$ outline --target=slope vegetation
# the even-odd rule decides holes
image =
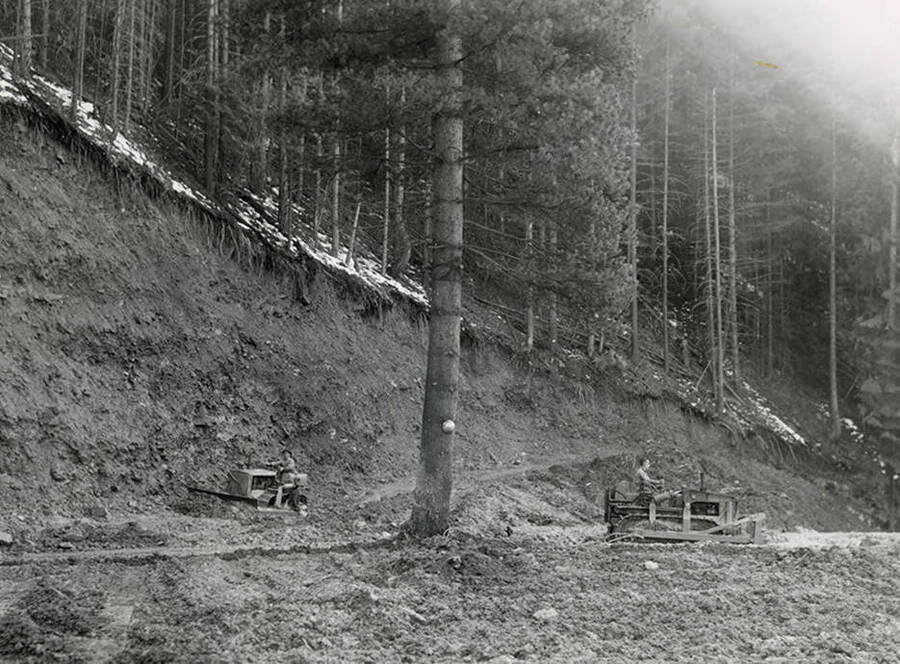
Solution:
[[[416,457],[424,362],[424,321],[404,311],[373,312],[321,271],[311,277],[309,306],[295,300],[293,281],[248,247],[234,247],[203,222],[145,196],[131,181],[116,181],[18,121],[4,120],[0,149],[0,307],[3,323],[0,333],[0,498],[18,514],[51,513],[75,518],[86,514],[164,509],[182,497],[185,480],[217,485],[227,467],[274,458],[281,447],[290,447],[314,479],[319,504],[354,519],[358,501],[380,502],[389,522],[402,519]],[[674,483],[694,481],[702,461],[712,482],[742,493],[750,509],[767,509],[774,524],[838,529],[855,524],[866,506],[848,496],[850,487],[823,478],[803,478],[760,462],[761,452],[661,399],[642,399],[619,389],[615,373],[592,374],[593,385],[552,376],[510,353],[471,339],[465,350],[461,416],[456,459],[460,487],[465,487],[467,473],[509,471],[512,477],[529,477],[525,469],[557,467],[559,477],[533,479],[543,487],[585,503],[596,518],[603,483],[625,474],[636,455],[654,453],[660,470]]]

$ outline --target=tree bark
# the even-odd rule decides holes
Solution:
[[[332,226],[331,252],[334,257],[338,257],[340,246],[340,205],[341,183],[341,148],[340,135],[336,133],[333,138],[332,156],[334,172],[332,182],[332,212],[331,216]]]
[[[714,298],[715,291],[713,277],[714,272],[712,234],[710,214],[709,123],[709,97],[704,94],[704,136],[703,140],[704,152],[704,216],[706,264],[707,323],[708,331],[710,376],[717,410],[721,402],[720,387],[718,379],[718,361],[717,340],[715,330],[716,320]]]
[[[729,249],[729,328],[731,340],[731,354],[734,390],[739,391],[741,382],[740,375],[740,360],[739,337],[737,307],[737,267],[735,191],[736,182],[734,152],[734,58],[731,57],[730,73],[729,114],[729,173],[731,180],[729,188],[729,235],[728,239]]]
[[[83,97],[84,66],[86,45],[87,7],[87,0],[78,0],[77,11],[76,45],[76,49],[70,113],[73,122],[77,121],[77,113],[79,104]],[[30,0],[26,0],[26,5],[30,6]]]
[[[888,288],[889,296],[887,308],[887,328],[893,330],[897,329],[896,308],[896,302],[900,295],[897,283],[897,256],[899,239],[898,232],[898,166],[900,166],[900,132],[894,138],[891,153],[891,171],[890,175],[891,203],[889,233]]]
[[[548,295],[548,328],[549,344],[551,355],[555,356],[558,350],[559,324],[559,297],[557,289],[558,279],[557,271],[558,259],[557,255],[558,241],[558,230],[554,219],[547,222],[549,226],[549,234],[548,253],[552,266],[551,271],[553,274],[552,284]]]
[[[395,152],[396,166],[393,179],[393,236],[394,240],[393,263],[391,270],[393,276],[398,277],[406,272],[411,255],[411,248],[409,236],[404,214],[405,194],[406,143],[405,126],[401,126],[396,136],[396,148]],[[401,87],[399,100],[401,111],[406,100],[405,90]]]
[[[341,143],[340,118],[338,118],[338,128],[333,135],[332,152],[333,162],[332,223],[332,229],[331,252],[334,257],[338,257],[340,249],[340,206],[341,184]],[[337,0],[336,9],[336,19],[339,27],[343,24],[343,0]],[[336,72],[331,84],[336,98],[339,91],[339,77]]]
[[[218,0],[207,0],[206,87],[206,96],[207,106],[206,110],[205,155],[205,183],[206,191],[209,196],[214,197],[217,189],[216,177],[217,173],[218,119],[217,109],[218,97],[216,90],[217,86],[217,69],[218,55],[217,42]]]
[[[385,128],[383,157],[384,163],[384,175],[383,190],[384,194],[383,203],[383,218],[382,241],[381,272],[383,275],[387,273],[390,230],[391,184],[391,175],[392,171],[391,156],[391,133],[390,126]],[[388,83],[385,87],[385,95],[388,106],[390,106],[390,88]]]
[[[16,60],[16,69],[19,75],[24,77],[28,75],[32,65],[33,38],[32,37],[32,13],[31,0],[20,0],[21,13],[17,48],[14,50],[17,54]]]
[[[156,25],[159,0],[147,0],[149,3],[149,16],[145,10],[144,19],[146,23],[143,60],[142,106],[143,112],[147,113],[153,101],[153,74],[155,38],[155,29]]]
[[[452,482],[452,446],[457,407],[460,357],[461,287],[463,237],[463,121],[461,115],[461,100],[463,83],[461,38],[446,28],[437,35],[437,66],[447,94],[444,106],[435,118],[433,131],[437,161],[434,171],[434,192],[435,196],[433,294],[430,316],[426,379],[419,464],[412,512],[409,524],[410,531],[421,538],[444,532],[448,528]],[[451,11],[459,8],[460,0],[446,0]]]
[[[40,64],[42,69],[46,71],[48,66],[49,50],[50,16],[50,0],[42,0],[41,41]]]
[[[128,47],[126,71],[124,129],[127,132],[130,128],[132,101],[132,95],[134,72],[135,19],[136,8],[135,6],[138,0],[127,0],[129,13],[128,36]],[[209,0],[211,4],[215,0]]]
[[[534,273],[534,220],[529,216],[526,221],[525,236],[525,257],[527,276],[526,309],[526,331],[525,352],[531,352],[534,346],[535,328],[534,293],[534,287],[533,283]]]
[[[837,342],[836,261],[836,244],[837,152],[835,114],[832,107],[831,138],[832,161],[831,178],[831,201],[829,235],[829,374],[831,425],[831,439],[836,440],[841,436],[841,427],[838,398],[837,371]]]
[[[432,284],[434,245],[434,205],[433,186],[430,178],[426,180],[425,187],[424,238],[424,287],[428,298],[431,299],[433,291]]]
[[[114,26],[111,60],[111,68],[110,79],[111,95],[110,114],[111,118],[110,123],[115,134],[118,128],[118,122],[120,63],[121,42],[122,38],[122,31],[124,27],[124,17],[127,0],[117,0],[116,14]]]
[[[631,125],[632,136],[631,147],[631,189],[629,222],[628,253],[627,260],[632,269],[631,284],[632,291],[631,295],[632,361],[637,362],[640,356],[639,325],[639,289],[637,251],[637,142],[637,74],[632,82]]]
[[[669,138],[670,104],[670,47],[667,40],[665,57],[664,110],[664,157],[663,180],[662,227],[662,259],[663,263],[662,276],[663,349],[664,369],[667,373],[670,368],[669,339],[668,284],[668,205],[669,183]]]
[[[712,93],[711,150],[712,174],[713,227],[715,279],[716,349],[717,360],[716,365],[716,378],[718,385],[716,405],[717,413],[722,413],[724,406],[724,356],[722,306],[721,255],[720,228],[718,194],[717,139],[717,91],[713,87]]]
[[[287,80],[288,76],[286,64],[282,64],[279,70],[279,113],[281,117],[278,127],[279,161],[279,180],[278,219],[279,227],[286,236],[290,238],[292,233],[289,210],[289,177],[287,136],[284,119],[287,107]],[[285,47],[285,34],[286,28],[284,15],[280,15],[279,41],[282,52],[282,63],[286,60]]]
[[[177,16],[177,0],[168,0],[169,4],[169,9],[167,26],[166,31],[166,54],[165,75],[163,81],[162,99],[165,104],[171,105],[174,97],[175,65],[175,47]]]
[[[265,190],[268,171],[267,136],[268,126],[268,118],[271,100],[271,83],[269,70],[267,66],[262,73],[262,78],[259,84],[259,102],[258,121],[256,133],[256,156],[251,176],[251,188],[256,194],[263,195]],[[267,40],[270,32],[271,22],[271,12],[265,11],[263,22],[263,30]]]
[[[766,360],[766,377],[772,377],[774,373],[774,324],[775,310],[774,293],[775,289],[774,270],[774,235],[770,227],[770,194],[767,190],[767,198],[764,210],[764,216],[766,228],[767,244],[766,271],[767,277],[766,300],[767,331]]]

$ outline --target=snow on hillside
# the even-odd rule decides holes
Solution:
[[[423,307],[428,307],[428,300],[422,285],[408,278],[397,279],[382,273],[380,261],[374,256],[363,252],[350,258],[348,246],[340,246],[336,256],[330,251],[330,239],[320,232],[315,244],[298,235],[288,238],[272,222],[277,216],[277,205],[273,196],[261,198],[248,191],[242,192],[244,199],[227,205],[213,201],[159,164],[139,145],[101,120],[93,104],[82,100],[77,107],[77,119],[73,124],[71,115],[72,95],[70,90],[36,74],[24,80],[15,80],[9,68],[13,52],[7,47],[0,44],[0,104],[29,107],[37,100],[68,119],[80,136],[104,152],[111,161],[148,175],[165,190],[215,216],[231,216],[242,230],[257,234],[268,244],[296,258],[309,257],[332,272],[341,274],[355,280],[385,299],[402,298]],[[729,412],[741,425],[752,429],[754,425],[768,428],[787,444],[807,446],[806,439],[772,411],[752,387],[744,383],[746,399],[729,405]],[[680,381],[678,392],[681,399],[695,408],[701,409],[704,396],[697,386],[688,381]],[[293,210],[296,218],[303,218],[304,209],[296,205]],[[312,229],[304,225],[308,236],[312,236]]]
[[[0,103],[21,106],[30,106],[29,94],[69,119],[79,135],[104,152],[114,163],[123,164],[150,176],[167,191],[200,207],[212,215],[222,216],[223,211],[234,217],[242,230],[255,232],[269,244],[299,259],[306,255],[333,272],[337,272],[356,279],[374,292],[389,300],[398,297],[424,307],[429,305],[423,286],[409,278],[397,279],[381,273],[380,264],[373,255],[360,254],[354,261],[345,260],[349,249],[344,246],[339,247],[338,257],[298,236],[287,238],[270,220],[276,218],[277,208],[272,197],[263,200],[257,199],[268,214],[269,219],[246,203],[227,205],[214,202],[152,159],[144,149],[100,119],[93,104],[85,101],[78,102],[75,122],[71,117],[72,91],[36,74],[21,80],[14,79],[8,65],[12,62],[12,51],[7,47],[0,44]],[[297,218],[302,218],[302,208],[295,206],[294,213]],[[249,192],[243,192],[246,197],[253,197]]]

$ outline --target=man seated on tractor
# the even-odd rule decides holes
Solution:
[[[283,449],[281,453],[281,459],[278,465],[276,479],[281,484],[294,484],[295,476],[297,473],[297,463],[289,449]]]
[[[641,463],[636,472],[636,482],[638,489],[638,495],[637,499],[642,502],[649,503],[651,499],[655,499],[655,491],[664,489],[664,481],[661,479],[654,479],[650,477],[649,470],[651,462],[649,458],[644,458]]]

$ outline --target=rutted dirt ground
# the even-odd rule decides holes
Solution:
[[[514,662],[643,661],[895,662],[900,633],[900,539],[894,534],[839,535],[835,546],[820,534],[813,545],[785,541],[768,546],[605,544],[597,526],[524,525],[508,536],[490,537],[459,529],[419,545],[393,541],[349,551],[157,558],[117,562],[45,562],[1,567],[0,656],[4,661],[167,662]]]
[[[408,507],[408,497],[389,490],[384,500],[365,500],[356,517],[265,515],[211,501],[194,505],[195,514],[157,513],[123,523],[114,520],[70,523],[33,553],[20,550],[0,557],[0,661],[169,662],[516,662],[654,662],[895,662],[900,640],[900,534],[769,530],[765,546],[607,543],[598,504],[589,498],[585,478],[603,479],[599,468],[615,468],[615,457],[585,464],[470,477],[455,503],[453,528],[444,536],[416,544],[399,537],[396,521]],[[65,539],[80,528],[86,539]]]
[[[324,276],[311,274],[309,307],[293,301],[291,280],[236,252],[212,232],[126,186],[111,188],[108,177],[18,123],[2,120],[0,162],[0,534],[12,542],[0,544],[0,662],[514,661],[891,661],[899,648],[898,542],[891,536],[812,533],[795,528],[854,531],[874,525],[876,499],[857,478],[827,465],[812,471],[770,464],[761,450],[681,411],[678,406],[620,390],[613,375],[593,374],[593,387],[555,378],[484,346],[467,346],[456,452],[454,524],[446,536],[416,546],[399,538],[399,526],[409,513],[423,375],[424,328],[402,312],[366,316]],[[648,452],[671,486],[692,485],[703,467],[710,485],[738,496],[745,512],[767,511],[772,544],[762,547],[605,544],[602,489],[630,475],[636,458]],[[228,467],[272,459],[285,446],[292,449],[315,486],[309,517],[273,516],[185,493],[185,481],[220,487]]]

